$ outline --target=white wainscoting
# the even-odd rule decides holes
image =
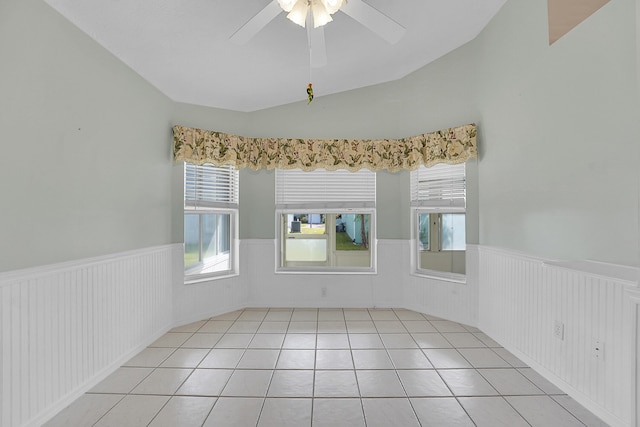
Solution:
[[[173,322],[175,326],[183,325],[246,307],[247,293],[242,279],[248,275],[245,274],[188,284],[184,284],[184,256],[182,244],[174,256],[174,315]],[[248,266],[245,257],[247,251],[246,244],[243,240],[239,245],[240,261],[240,272],[247,271]]]
[[[477,280],[470,278],[464,284],[410,275],[411,240],[380,239],[377,243],[377,274],[301,274],[275,273],[275,256],[276,242],[270,239],[242,240],[241,282],[247,293],[246,306],[257,307],[356,307],[406,308],[473,325],[477,325]],[[471,274],[477,274],[477,246],[470,246],[468,250],[468,268]]]
[[[1,387],[0,424],[4,426],[38,426],[64,407],[167,330],[172,325],[172,261],[177,245],[168,245],[107,256],[0,274],[0,379]]]
[[[468,245],[466,249],[466,283],[459,283],[412,275],[408,275],[405,284],[405,299],[404,308],[436,316],[473,326],[477,326],[478,318],[478,285],[477,281],[478,273],[478,245]],[[409,271],[409,265],[407,264],[404,271]],[[409,257],[411,253],[406,253],[405,258]],[[407,242],[408,251],[410,242]]]
[[[377,275],[275,274],[275,240],[251,239],[240,242],[240,274],[234,277],[187,285],[183,284],[182,245],[169,245],[86,260],[0,274],[0,397],[0,424],[10,426],[39,425],[174,325],[182,324],[245,307],[402,307],[477,326],[613,426],[631,426],[635,419],[635,385],[636,306],[629,294],[637,293],[637,269],[590,263],[558,263],[505,250],[473,245],[467,248],[467,284],[463,284],[410,275],[411,242],[407,240],[378,240]],[[565,327],[563,340],[554,337],[554,324],[557,320]],[[593,356],[595,338],[604,344],[600,359]]]
[[[635,426],[635,310],[627,293],[637,287],[638,269],[591,262],[568,263],[546,260],[495,248],[479,247],[479,328],[515,354],[612,426]],[[556,325],[560,326],[562,337],[555,336]],[[601,350],[596,353],[596,340]]]
[[[276,241],[263,239],[243,240],[241,247],[243,247],[241,269],[242,282],[247,288],[246,306],[257,307],[399,307],[404,306],[403,283],[408,274],[408,259],[403,259],[409,244],[403,240],[377,240],[377,274],[317,274],[275,273],[275,255]]]

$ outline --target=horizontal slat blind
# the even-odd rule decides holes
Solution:
[[[465,163],[455,165],[445,164],[438,164],[428,168],[423,166],[418,169],[411,172],[411,200],[412,206],[425,207],[447,207],[465,208],[466,187],[465,170]]]
[[[322,169],[318,169],[306,172],[299,169],[283,170],[277,169],[276,174],[276,205],[281,209],[302,207],[315,208],[343,208],[375,207],[376,193],[376,173],[365,169],[355,172],[344,170],[329,171]]]
[[[207,164],[199,166],[191,163],[185,162],[185,180],[184,193],[185,207],[195,208],[230,207],[236,207],[238,203],[238,194],[239,182],[238,171],[232,166],[217,167]]]

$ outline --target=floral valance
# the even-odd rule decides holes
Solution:
[[[439,163],[457,164],[477,157],[476,124],[467,125],[400,139],[299,139],[277,138],[252,138],[174,125],[174,159],[199,164],[210,163],[217,166],[233,165],[237,168],[249,168],[253,170],[268,169],[288,169],[299,168],[307,171],[319,168],[330,170],[343,169],[354,171],[365,168],[373,171],[386,170],[393,172],[404,170],[414,170],[422,164],[429,166]]]

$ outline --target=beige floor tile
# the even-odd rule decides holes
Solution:
[[[167,402],[171,398],[167,396],[131,395],[127,395],[103,417],[93,426],[98,427],[134,427],[145,426],[151,422],[151,421]]]
[[[265,397],[267,392],[273,371],[269,370],[238,370],[234,371],[222,392],[220,396],[235,397]]]
[[[360,391],[362,397],[406,397],[406,394],[395,370],[357,370],[356,374]]]
[[[359,397],[360,394],[356,377],[354,370],[336,371],[316,371],[315,375],[314,392],[314,397]]]
[[[319,309],[318,314],[318,321],[342,321],[344,324],[345,317],[342,309]]]
[[[192,373],[181,386],[176,393],[178,395],[211,396],[219,396],[234,370],[220,369],[195,369]]]
[[[364,416],[362,406],[360,399],[334,399],[318,398],[313,400],[313,427],[365,427]]]
[[[149,345],[149,347],[172,347],[176,348],[179,347],[188,339],[194,334],[190,332],[168,332]]]
[[[288,333],[285,337],[283,345],[283,349],[316,349],[316,334],[304,334]]]
[[[165,427],[188,426],[200,426],[204,422],[215,402],[217,398],[209,397],[181,396],[173,396],[156,416],[148,427]]]
[[[244,321],[238,320],[232,324],[226,332],[233,333],[255,333],[261,325],[261,321]]]
[[[163,368],[157,368],[151,373],[139,384],[130,392],[133,394],[142,394],[151,395],[155,394],[162,395],[173,395],[191,373],[193,369]]]
[[[505,398],[522,416],[533,427],[583,427],[584,425],[575,417],[557,402],[548,396],[506,396]]]
[[[275,370],[267,394],[268,397],[313,397],[314,370]]]
[[[471,364],[455,349],[423,349],[423,351],[433,366],[437,369],[471,368]]]
[[[395,369],[432,369],[433,367],[422,351],[419,349],[389,349],[388,353],[391,359]]]
[[[276,364],[280,350],[268,349],[247,349],[237,365],[237,369],[275,369]]]
[[[462,397],[457,399],[478,427],[531,427],[502,397]]]
[[[471,365],[476,368],[509,368],[512,366],[509,364],[490,348],[462,348],[458,350]]]
[[[210,351],[206,349],[178,348],[175,352],[170,355],[159,367],[188,368],[196,368]]]
[[[411,333],[412,337],[420,348],[452,348],[451,343],[445,339],[443,335],[439,333]]]
[[[233,325],[234,321],[216,320],[210,320],[203,325],[197,332],[204,333],[226,333],[231,326]]]
[[[244,349],[223,349],[213,348],[201,362],[198,367],[201,368],[217,368],[232,369],[236,367],[243,355],[245,351]]]
[[[403,320],[402,322],[407,331],[411,333],[431,333],[438,332],[434,326],[429,322],[424,319],[419,321],[413,320]]]
[[[119,402],[126,395],[116,394],[84,394],[46,423],[42,427],[58,427],[81,426],[91,426]]]
[[[350,369],[354,369],[353,359],[350,350],[334,350],[332,349],[328,350],[318,349],[316,352],[316,364],[315,369],[320,370],[333,370],[337,369],[341,370]]]
[[[438,371],[440,375],[454,394],[457,396],[479,396],[498,395],[499,393],[474,369],[447,369]]]
[[[349,334],[349,338],[350,344],[352,349],[384,349],[384,345],[379,335],[380,334],[360,333],[353,334]]]
[[[314,369],[315,363],[315,350],[282,349],[275,369]]]
[[[317,343],[316,345],[318,349],[349,349],[350,347],[348,336],[346,333],[318,333],[317,338]]]
[[[352,354],[354,363],[356,369],[393,369],[393,364],[386,350],[376,349],[371,350],[352,350]]]
[[[382,399],[378,398],[374,399],[367,398],[362,400],[367,427],[387,427],[391,426],[414,427],[420,426],[418,421],[407,398]]]
[[[465,411],[455,398],[411,398],[410,401],[417,415],[422,427],[474,427],[474,424]]]
[[[418,346],[411,335],[408,333],[397,333],[393,334],[379,334],[382,340],[384,345],[388,349],[405,349],[418,348]]]
[[[266,398],[257,426],[258,427],[303,427],[311,425],[312,399],[296,398]]]
[[[452,396],[451,392],[438,373],[434,370],[403,370],[398,372],[399,376],[407,395],[410,397],[433,397]]]
[[[165,360],[175,351],[175,348],[150,348],[150,347],[143,350],[123,365],[123,366],[140,367],[156,367],[160,365]]]
[[[260,415],[264,399],[262,398],[248,398],[244,397],[240,398],[219,397],[204,424],[203,427],[238,427],[255,426]]]
[[[533,395],[544,394],[544,392],[537,387],[528,379],[514,368],[502,368],[498,369],[478,369],[478,371],[501,395]]]
[[[213,348],[223,335],[218,333],[206,333],[196,332],[188,339],[182,345],[182,347],[187,348],[204,348],[209,349]]]
[[[287,332],[289,326],[289,322],[285,321],[264,321],[260,326],[257,331],[257,333],[264,334],[269,334],[274,333],[283,334]]]
[[[283,343],[285,335],[284,333],[276,334],[270,333],[272,334],[256,334],[249,345],[249,349],[280,349]]]
[[[128,393],[153,371],[153,368],[121,367],[90,390],[91,393]]]

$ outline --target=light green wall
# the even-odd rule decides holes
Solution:
[[[0,164],[0,271],[5,271],[171,243],[171,202],[170,131],[172,102],[40,0],[1,0],[0,6],[0,126],[2,130]]]
[[[255,137],[371,138],[400,138],[474,122],[480,117],[476,105],[469,95],[475,84],[475,75],[472,65],[476,55],[474,50],[463,47],[433,64],[401,80],[376,86],[323,97],[321,88],[315,89],[318,96],[309,106],[306,101],[246,114],[240,134]],[[384,239],[408,239],[410,235],[409,186],[409,174],[405,172],[393,174],[381,171],[377,176],[377,237]],[[242,238],[274,238],[274,228],[273,175],[260,172],[241,174],[241,193],[256,185],[258,190],[251,189],[249,195],[241,194],[240,234]],[[232,133],[226,125],[211,129]],[[263,220],[263,226],[255,227],[256,218]]]
[[[249,136],[391,138],[408,136],[472,122],[478,123],[480,154],[476,195],[469,198],[470,209],[480,211],[478,229],[468,231],[472,241],[550,257],[597,260],[638,265],[639,144],[636,26],[634,0],[614,0],[551,47],[547,43],[546,2],[510,0],[477,39],[399,81],[324,97],[320,86],[313,104],[302,102],[251,113],[240,113],[173,103],[43,3],[35,0],[3,0],[0,4],[0,124],[3,131],[0,165],[0,198],[3,210],[0,225],[0,271],[182,241],[181,167],[170,162],[170,125],[181,124]],[[273,238],[273,172],[241,173],[241,238]],[[408,173],[381,174],[378,181],[378,238],[408,238]]]
[[[639,117],[636,60],[637,56],[635,10],[634,0],[616,0],[609,3],[554,44],[548,47],[546,1],[509,0],[474,44],[479,51],[477,101],[481,113],[479,138],[481,150],[479,169],[480,189],[480,240],[483,244],[514,249],[541,256],[564,259],[591,259],[629,265],[639,265],[638,211],[639,195]]]

